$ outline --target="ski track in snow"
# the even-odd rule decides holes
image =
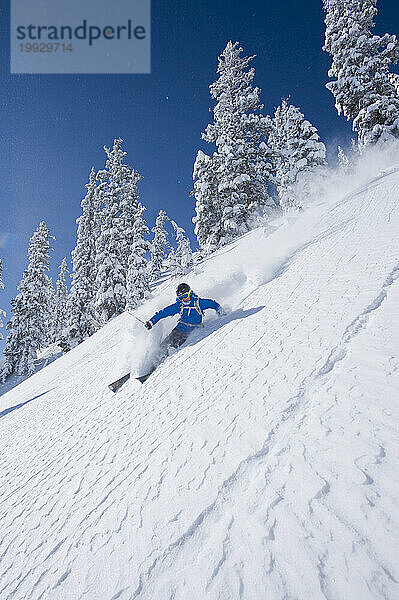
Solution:
[[[118,369],[118,348],[129,317],[121,316],[83,344],[1,397],[0,599],[165,600],[208,599],[283,600],[367,600],[399,598],[398,540],[399,443],[394,421],[398,416],[399,279],[399,175],[394,171],[375,179],[372,184],[326,208],[314,220],[310,234],[277,267],[266,283],[244,287],[238,306],[247,314],[242,318],[227,319],[221,327],[211,327],[167,359],[143,386],[132,380],[115,396],[106,388]],[[205,263],[205,269],[222,269],[230,254],[226,251]],[[254,252],[262,242],[254,235]]]

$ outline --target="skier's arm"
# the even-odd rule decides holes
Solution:
[[[173,303],[175,304],[170,305],[159,311],[155,313],[151,319],[150,320],[151,324],[154,325],[160,320],[166,317],[175,315],[179,313],[180,311],[180,304],[177,302]]]
[[[219,303],[214,300],[210,299],[205,299],[201,298],[199,301],[200,306],[201,310],[212,309],[213,309],[221,316],[225,314],[225,312]]]

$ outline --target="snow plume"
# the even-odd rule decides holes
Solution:
[[[385,174],[388,169],[399,165],[399,141],[392,139],[387,142],[382,142],[365,147],[360,151],[356,144],[350,149],[345,149],[345,153],[348,163],[343,170],[340,164],[333,168],[328,168],[318,171],[303,174],[303,179],[295,188],[298,204],[306,210],[312,206],[336,200],[340,196],[348,195],[354,192],[360,187],[369,182],[371,178],[379,177],[383,171]]]
[[[144,348],[146,344],[146,330],[143,325],[133,316],[134,312],[126,311],[126,314],[130,316],[126,320],[123,332],[123,337],[119,352],[120,354],[120,373],[115,374],[121,376],[129,372],[135,373],[136,371],[139,372],[141,357]]]
[[[174,301],[174,297],[165,298],[165,303],[160,303],[151,311],[148,310],[148,306],[153,303],[147,302],[145,310],[127,311],[124,313],[130,316],[126,321],[126,325],[123,331],[123,338],[120,347],[120,377],[126,373],[131,372],[132,376],[138,376],[146,374],[151,368],[160,361],[160,346],[161,342],[171,330],[176,323],[177,318],[161,321],[157,327],[149,331],[144,327],[144,322],[150,319],[153,313]]]

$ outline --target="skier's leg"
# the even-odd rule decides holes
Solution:
[[[185,333],[176,328],[174,328],[170,334],[164,339],[161,345],[162,350],[166,351],[170,347],[177,348],[183,344],[186,340],[189,335]]]
[[[171,340],[170,344],[173,348],[177,348],[183,344],[186,340],[188,336],[188,333],[185,333],[176,328],[171,332],[174,334]]]

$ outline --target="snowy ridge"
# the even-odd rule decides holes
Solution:
[[[211,599],[282,600],[399,598],[399,571],[395,554],[398,550],[399,444],[395,424],[399,411],[399,319],[399,169],[395,167],[355,192],[315,207],[265,238],[260,227],[199,265],[188,280],[201,295],[215,297],[231,309],[225,319],[208,318],[205,328],[167,359],[143,386],[133,381],[114,396],[105,385],[123,372],[128,348],[130,365],[139,373],[157,341],[173,324],[168,322],[148,333],[127,314],[115,319],[95,335],[6,394],[0,400],[2,494],[0,501],[0,598],[21,599]],[[173,298],[174,282],[167,281],[158,287],[156,296],[136,312],[142,319]]]

